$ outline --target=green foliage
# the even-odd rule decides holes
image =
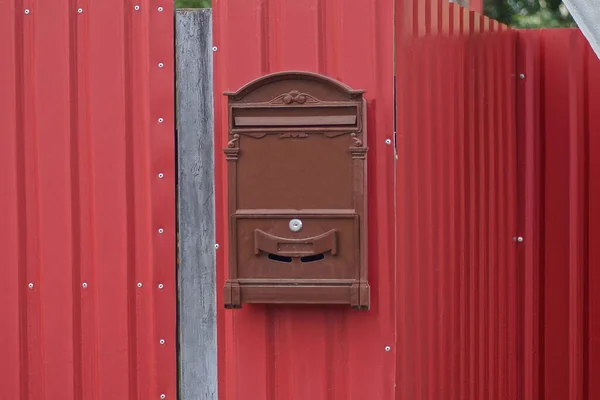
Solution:
[[[210,8],[211,6],[211,0],[176,0],[175,4],[177,9],[178,8]]]
[[[504,23],[519,28],[544,28],[573,27],[576,25],[561,0],[485,0],[485,11],[487,15]]]

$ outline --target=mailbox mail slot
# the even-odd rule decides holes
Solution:
[[[227,95],[229,99],[229,137],[225,154],[228,161],[229,275],[225,285],[225,308],[239,308],[244,303],[345,304],[361,309],[369,309],[370,291],[367,279],[366,124],[366,109],[363,93],[322,75],[300,72],[284,72],[264,76]]]

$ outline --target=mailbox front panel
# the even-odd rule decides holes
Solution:
[[[225,307],[237,308],[246,303],[346,304],[358,308],[369,308],[369,286],[367,280],[366,217],[366,134],[365,107],[362,93],[321,75],[297,72],[285,72],[266,76],[248,84],[235,93],[229,93],[229,141],[225,153],[228,161],[228,208],[230,216],[229,278],[225,286]]]

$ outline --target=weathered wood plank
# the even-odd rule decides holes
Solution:
[[[212,16],[210,9],[178,10],[176,16],[177,98],[178,184],[179,263],[178,267],[179,319],[179,348],[180,400],[217,400],[217,344],[215,230],[213,157],[214,153],[213,131]]]

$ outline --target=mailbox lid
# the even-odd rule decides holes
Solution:
[[[347,280],[358,279],[361,261],[360,257],[359,216],[354,214],[312,214],[248,215],[233,215],[232,222],[232,236],[237,266],[237,279],[320,279]],[[301,221],[302,227],[297,233],[290,230],[290,223],[297,219]]]

